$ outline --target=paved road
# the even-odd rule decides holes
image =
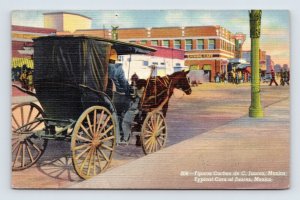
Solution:
[[[221,126],[247,115],[250,102],[250,86],[245,84],[240,85],[224,84],[213,84],[208,83],[199,86],[193,89],[192,95],[188,96],[183,96],[181,92],[176,92],[171,100],[167,117],[168,130],[169,134],[168,136],[167,147],[173,145]],[[75,173],[73,169],[70,157],[70,147],[68,143],[60,142],[50,141],[45,153],[35,166],[22,171],[13,172],[13,180],[12,182],[15,187],[35,188],[42,187],[54,188],[61,187],[66,187],[82,181]],[[118,146],[110,167],[108,171],[119,166],[144,156],[141,148],[134,145]],[[288,87],[276,87],[262,86],[262,98],[263,106],[266,107],[289,97],[289,91]]]

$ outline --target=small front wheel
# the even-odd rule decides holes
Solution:
[[[167,128],[166,124],[165,119],[162,112],[153,111],[149,113],[148,113],[143,123],[142,129],[141,132],[141,139],[143,150],[145,154],[149,154],[157,151],[161,149],[165,146],[167,138]]]

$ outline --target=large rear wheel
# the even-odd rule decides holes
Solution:
[[[72,159],[74,167],[76,172],[81,178],[86,179],[90,178],[99,174],[103,172],[109,165],[111,161],[116,142],[116,123],[114,118],[111,113],[107,108],[100,106],[92,106],[83,112],[79,118],[74,128],[71,141]]]
[[[45,115],[42,109],[37,105],[33,103],[24,103],[16,105],[12,109],[12,169],[13,171],[25,169],[31,166],[41,157],[45,150],[48,141],[36,135],[37,131],[41,131],[45,128],[45,124],[42,119]]]

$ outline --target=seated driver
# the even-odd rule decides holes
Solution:
[[[117,53],[115,49],[111,49],[108,68],[108,78],[112,80],[114,82],[116,91],[114,94],[113,99],[114,104],[116,108],[118,117],[119,119],[119,127],[122,127],[122,121],[124,117],[125,113],[129,108],[130,100],[130,87],[128,82],[125,77],[125,74],[123,70],[122,65],[121,63],[116,63],[117,59]],[[121,141],[127,141],[128,137],[124,131],[120,128]]]
[[[109,61],[108,71],[108,75],[110,79],[112,79],[116,87],[116,91],[121,94],[129,95],[129,86],[128,82],[125,77],[125,74],[123,70],[122,65],[121,63],[116,63],[117,57],[118,57],[117,53],[115,49],[111,49]]]

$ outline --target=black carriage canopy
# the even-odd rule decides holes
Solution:
[[[118,55],[133,54],[147,54],[156,50],[152,48],[134,44],[113,40],[102,38],[83,36],[47,36],[34,39],[34,81],[35,85],[43,82],[49,84],[66,84],[72,86],[79,87],[80,84],[87,86],[98,91],[105,91],[108,77],[108,61],[110,53],[110,49],[113,48],[117,51]]]

